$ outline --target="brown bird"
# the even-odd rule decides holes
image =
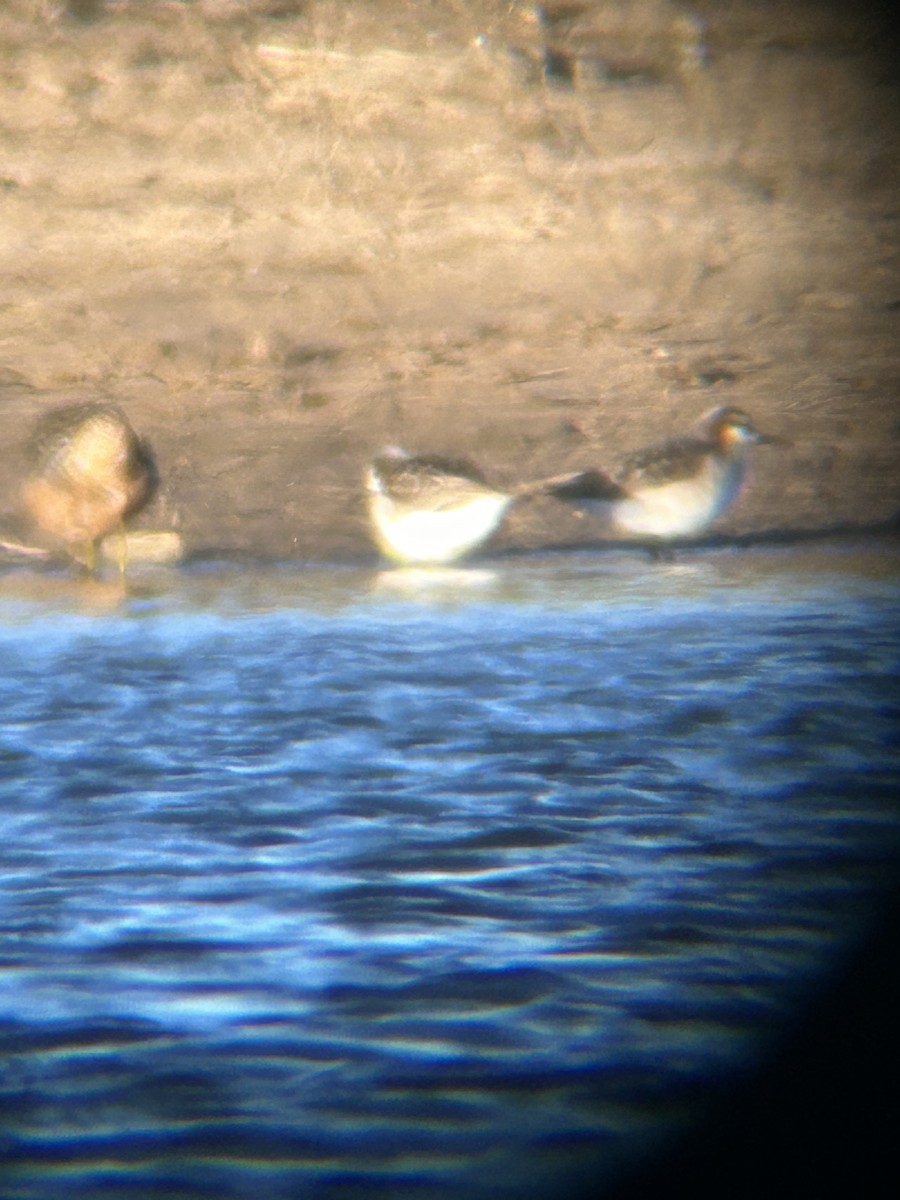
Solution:
[[[125,519],[146,506],[158,486],[158,474],[151,451],[117,407],[97,402],[68,406],[52,411],[36,422],[28,447],[29,472],[22,488],[22,502],[36,525],[63,547],[70,556],[93,572],[97,563],[97,542],[116,528],[120,534],[119,570],[124,573],[126,560]]]

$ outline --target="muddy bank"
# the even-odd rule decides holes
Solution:
[[[565,5],[369,3],[203,0],[194,3],[13,0],[0,16],[0,259],[5,285],[0,315],[0,395],[6,435],[0,448],[0,509],[4,531],[24,532],[16,501],[29,422],[48,407],[80,399],[115,399],[154,446],[164,487],[138,525],[180,531],[188,550],[339,559],[370,554],[360,483],[367,457],[384,442],[474,457],[498,483],[616,460],[633,447],[680,430],[716,403],[737,403],[792,445],[758,452],[749,486],[722,531],[795,530],[885,522],[900,509],[898,378],[898,83],[876,10],[845,5],[671,3],[661,0]],[[496,545],[511,547],[585,542],[606,532],[546,500],[517,509]]]

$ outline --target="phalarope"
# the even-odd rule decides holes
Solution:
[[[370,465],[366,478],[369,516],[376,544],[385,556],[398,563],[410,565],[444,565],[455,562],[478,548],[498,529],[508,509],[519,500],[542,494],[552,495],[560,482],[568,487],[571,475],[543,479],[504,490],[489,485],[479,468],[466,459],[430,455],[414,456],[396,446],[384,448]]]
[[[97,559],[97,543],[115,528],[122,534],[119,569],[125,571],[124,520],[148,503],[159,481],[152,453],[117,407],[97,402],[61,407],[45,415],[36,422],[28,448],[29,472],[22,487],[22,502],[37,526],[66,549],[68,554],[93,572]]]
[[[517,493],[499,490],[489,485],[479,469],[466,460],[439,456],[413,456],[398,447],[387,447],[373,460],[367,472],[368,509],[376,543],[387,558],[403,564],[446,564],[460,559],[481,545],[498,527]]]
[[[636,451],[625,460],[620,471],[614,477],[599,469],[579,472],[554,488],[553,495],[579,508],[602,512],[618,530],[645,540],[659,548],[660,544],[701,532],[735,503],[745,476],[749,447],[764,443],[782,443],[782,439],[761,433],[742,409],[722,405],[706,415],[691,434]]]

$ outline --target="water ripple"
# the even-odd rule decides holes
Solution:
[[[0,1087],[4,1153],[18,1200],[156,1195],[238,1197],[462,1196],[540,1194],[551,1175],[590,1163],[602,1174],[649,1136],[690,1116],[690,1101],[724,1071],[745,1070],[863,925],[873,897],[893,877],[899,840],[895,690],[900,652],[892,585],[766,559],[755,569],[727,556],[694,570],[609,569],[582,559],[510,564],[463,597],[446,589],[366,592],[358,575],[338,573],[330,609],[320,580],[309,603],[289,591],[302,581],[283,572],[253,585],[206,571],[98,618],[12,601],[0,603],[0,653],[6,685],[0,740],[0,1049],[10,1066]]]

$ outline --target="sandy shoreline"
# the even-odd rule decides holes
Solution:
[[[50,406],[93,398],[118,402],[154,447],[164,487],[137,525],[180,532],[187,554],[353,561],[371,556],[361,481],[367,459],[383,442],[472,457],[501,485],[619,459],[633,447],[681,431],[715,404],[737,403],[791,446],[760,449],[742,501],[718,529],[722,536],[880,526],[900,512],[898,379],[900,303],[896,78],[870,13],[837,5],[590,3],[540,24],[529,5],[463,3],[417,14],[403,3],[99,3],[59,9],[19,0],[0,17],[4,306],[0,306],[0,393],[8,434],[0,450],[0,535],[33,537],[16,510],[28,424]],[[606,535],[548,500],[517,508],[494,547],[505,549],[592,543]]]

